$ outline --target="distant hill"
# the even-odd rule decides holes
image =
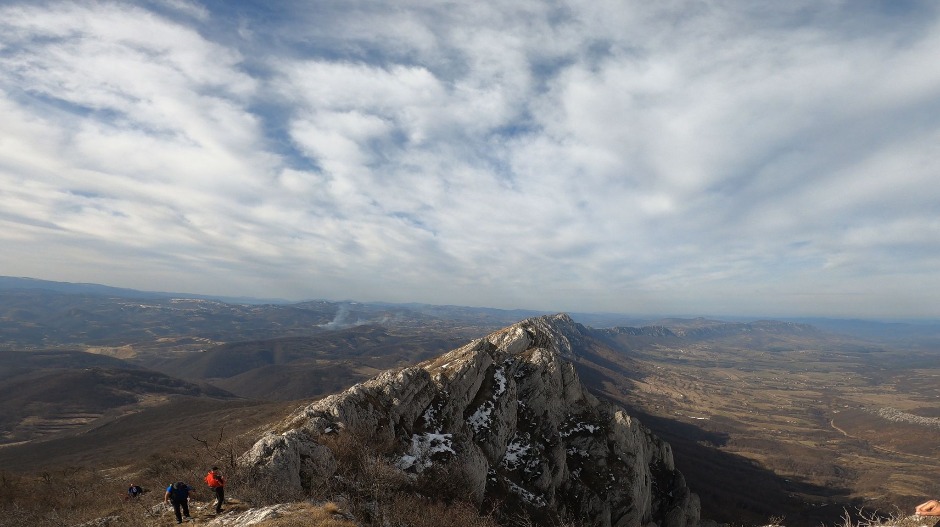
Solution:
[[[0,290],[0,349],[37,349],[58,347],[134,345],[142,350],[179,349],[200,349],[218,342],[274,337],[294,333],[311,334],[325,330],[322,326],[328,324],[335,318],[336,306],[305,306],[301,308],[281,305],[250,306],[205,300],[170,298],[136,299],[85,294],[72,294],[43,290]]]
[[[134,291],[120,290],[121,295],[112,295],[114,288],[72,283],[76,287],[30,288],[31,280],[7,279],[7,288],[0,286],[0,349],[98,348],[131,347],[121,352],[125,356],[172,351],[201,351],[223,343],[312,335],[360,326],[373,325],[417,332],[446,334],[466,338],[499,326],[514,315],[497,310],[480,310],[481,316],[474,315],[476,310],[422,308],[418,309],[388,304],[368,304],[353,302],[310,301],[293,304],[238,304],[194,297],[144,293],[134,296]]]
[[[165,293],[147,292],[130,289],[113,287],[99,284],[62,282],[42,280],[32,278],[0,276],[0,290],[38,290],[74,294],[88,294],[128,298],[166,298],[174,296],[184,296]]]
[[[482,327],[487,326],[498,327],[508,325],[527,318],[543,315],[550,313],[544,311],[515,309],[511,310],[481,307],[473,307],[446,305],[435,305],[415,303],[396,304],[376,303],[375,305],[381,306],[405,308],[415,312],[433,317],[437,319],[448,320]]]
[[[261,299],[249,297],[231,297],[182,293],[143,291],[132,289],[115,287],[90,283],[76,283],[52,281],[23,277],[0,276],[0,290],[39,290],[71,294],[94,295],[124,298],[159,299],[174,298],[206,299],[234,303],[247,303],[251,304],[272,303],[289,303],[282,299]]]
[[[348,361],[331,362],[325,361],[298,361],[287,364],[265,365],[234,376],[222,379],[212,379],[212,384],[242,397],[262,401],[286,401],[310,399],[339,392],[354,384],[367,380],[381,371],[370,367]]]
[[[940,345],[940,322],[931,320],[915,321],[896,321],[890,322],[854,319],[838,319],[813,317],[814,318],[795,318],[786,320],[810,325],[830,332],[870,339],[887,340],[893,343],[904,342],[934,346]]]
[[[178,379],[112,358],[77,352],[0,352],[0,444],[31,440],[82,427],[127,411],[135,411],[139,406],[160,404],[173,396],[205,397],[227,399],[235,396],[223,390],[204,383],[199,384]]]
[[[180,451],[197,452],[203,448],[194,438],[217,439],[221,433],[228,440],[266,423],[278,419],[295,407],[297,403],[264,403],[242,399],[219,399],[202,397],[174,396],[161,405],[138,408],[136,412],[98,420],[83,427],[61,432],[44,440],[20,444],[0,445],[0,466],[7,470],[29,471],[64,466],[112,467],[130,463],[141,465],[149,458],[162,465],[173,456],[179,456]],[[188,467],[194,471],[202,471],[204,467]]]
[[[33,372],[53,369],[58,370],[86,369],[91,368],[109,368],[134,370],[142,367],[130,362],[113,357],[73,350],[47,350],[31,352],[8,351],[0,350],[0,382],[8,378]]]
[[[295,337],[234,343],[217,346],[202,353],[183,353],[169,359],[155,356],[141,362],[149,367],[176,377],[194,380],[205,380],[240,396],[270,400],[288,400],[314,397],[339,391],[384,369],[412,364],[440,354],[462,343],[467,339],[434,333],[392,332],[380,326],[364,325],[319,334],[313,337]]]

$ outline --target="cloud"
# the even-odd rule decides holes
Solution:
[[[172,11],[176,12],[200,21],[205,21],[209,19],[211,15],[208,9],[203,6],[196,3],[184,0],[158,0],[154,3],[158,6],[165,7]]]
[[[0,263],[6,273],[218,294],[428,302],[566,310],[703,313],[939,315],[925,307],[936,291],[937,231],[933,166],[940,114],[940,73],[925,67],[940,49],[938,9],[920,4],[757,2],[738,7],[721,2],[491,2],[451,5],[372,2],[258,5],[170,1],[153,3],[7,4],[0,12],[0,236],[8,248]]]

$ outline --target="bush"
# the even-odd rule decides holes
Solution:
[[[389,525],[396,527],[429,527],[452,526],[479,527],[500,527],[498,523],[490,516],[481,516],[477,507],[467,502],[455,502],[445,503],[410,494],[402,494],[397,497],[388,509],[386,515]]]
[[[151,515],[149,508],[137,500],[124,500],[125,484],[120,480],[93,469],[68,467],[53,471],[46,471],[34,476],[0,474],[0,516],[5,527],[58,527],[74,525],[104,517],[112,517],[111,525],[128,525],[145,526],[152,525],[156,518]]]
[[[249,467],[239,467],[227,475],[226,486],[228,494],[237,495],[243,501],[254,506],[266,506],[302,500],[309,496],[302,491],[293,487],[287,482],[272,477],[265,473],[261,473]]]

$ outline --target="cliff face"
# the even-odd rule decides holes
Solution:
[[[372,431],[378,441],[395,441],[399,446],[394,463],[403,471],[420,472],[437,463],[461,471],[469,480],[474,498],[513,496],[533,508],[603,526],[636,526],[654,523],[662,527],[695,526],[699,520],[698,498],[689,491],[681,474],[675,470],[670,447],[620,409],[598,401],[584,389],[568,357],[586,335],[566,314],[526,320],[417,366],[389,372],[297,411],[278,427],[280,433],[268,432],[242,457],[242,462],[298,487],[312,486],[331,476],[336,464],[329,449],[317,440],[323,435],[344,429]]]

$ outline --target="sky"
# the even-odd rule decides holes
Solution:
[[[940,317],[940,4],[931,0],[779,0],[363,1],[123,1],[23,2],[0,0],[0,274],[162,291],[269,298],[410,302],[555,311],[755,316]]]

